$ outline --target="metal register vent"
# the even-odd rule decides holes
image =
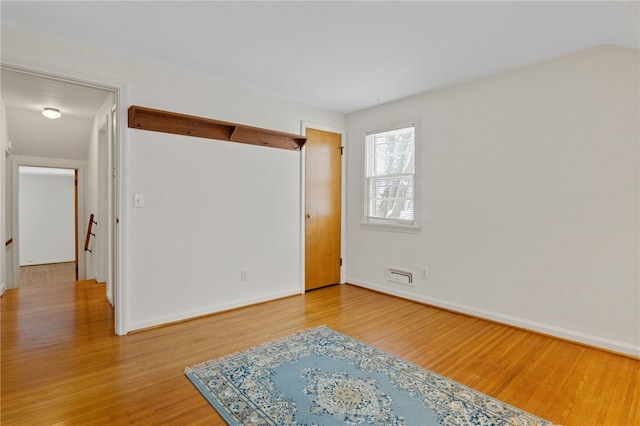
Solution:
[[[389,281],[409,285],[413,285],[413,277],[414,275],[412,271],[391,267],[387,267],[386,272],[386,279]]]

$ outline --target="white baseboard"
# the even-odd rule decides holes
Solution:
[[[347,282],[365,288],[419,302],[436,307],[477,317],[559,338],[618,353],[640,358],[640,347],[624,342],[557,327],[550,325],[476,308],[427,297],[416,295],[411,293],[357,280],[347,279]]]
[[[238,300],[223,304],[211,306],[187,312],[182,312],[171,315],[153,318],[149,320],[128,323],[127,332],[145,329],[169,324],[204,316],[222,312],[233,309],[239,308],[300,294],[300,290],[296,288],[288,291],[273,293],[254,298]]]

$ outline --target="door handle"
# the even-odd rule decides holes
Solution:
[[[307,219],[311,219],[315,216],[313,214],[309,213],[307,213],[306,216]]]

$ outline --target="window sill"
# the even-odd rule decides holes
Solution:
[[[403,224],[387,224],[379,223],[361,222],[359,226],[363,229],[391,232],[407,233],[416,234],[421,231],[422,227],[414,224],[413,225]]]

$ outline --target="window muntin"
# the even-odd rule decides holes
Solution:
[[[415,194],[414,185],[415,163],[415,124],[410,124],[382,131],[370,132],[366,134],[365,207],[365,222],[398,225],[414,225]]]

